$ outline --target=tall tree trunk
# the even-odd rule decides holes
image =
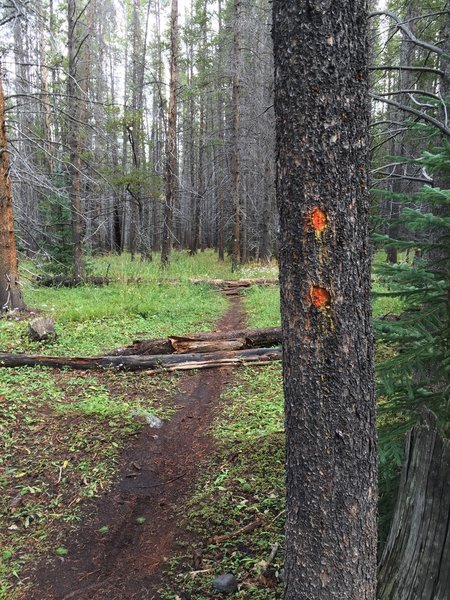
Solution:
[[[5,105],[3,89],[2,70],[0,63],[0,311],[5,310],[21,309],[25,307],[19,285],[18,264],[14,226],[9,158],[5,119]]]
[[[410,165],[398,165],[393,172],[395,176],[392,182],[391,189],[395,194],[399,194],[411,192],[411,183],[401,177],[412,172]],[[390,152],[391,156],[408,158],[408,152],[411,148],[411,141],[406,138],[411,135],[410,131],[405,134],[401,131],[391,139]],[[390,223],[388,234],[391,239],[398,240],[401,230],[400,221],[401,203],[398,198],[392,198],[390,202]],[[415,51],[415,46],[403,31],[400,46],[400,65],[409,66],[414,65]],[[415,35],[418,23],[412,18],[419,13],[418,0],[410,0],[406,6],[406,13],[404,19],[410,29]],[[416,76],[413,71],[399,71],[398,78],[398,90],[413,89]],[[400,129],[405,125],[410,116],[403,110],[391,110],[396,127]],[[386,251],[388,263],[394,264],[398,262],[398,250],[396,245],[390,245]],[[395,99],[406,105],[410,104],[408,94],[401,94]]]
[[[69,190],[71,209],[73,265],[73,277],[83,278],[85,270],[85,264],[83,248],[83,221],[81,197],[81,174],[80,119],[78,83],[78,73],[77,64],[80,50],[79,46],[82,42],[77,35],[78,24],[77,5],[77,0],[68,0],[67,8],[68,28],[68,69],[67,92],[68,134],[68,142],[70,155],[69,170],[70,183]]]
[[[240,260],[240,207],[241,181],[240,146],[240,122],[241,68],[240,28],[241,12],[241,0],[234,0],[233,31],[233,83],[232,96],[233,118],[232,143],[232,207],[233,215],[232,268],[233,272],[238,267]]]
[[[166,168],[166,189],[162,240],[161,263],[164,268],[169,265],[173,241],[173,213],[175,201],[177,176],[177,151],[176,138],[177,116],[177,64],[178,42],[178,0],[172,0],[171,11],[171,27],[170,31],[171,39],[170,82],[169,86],[170,92],[169,99]]]
[[[217,239],[218,259],[224,261],[225,237],[225,212],[224,201],[223,178],[223,173],[224,135],[223,112],[222,82],[221,79],[222,72],[221,68],[222,44],[221,38],[222,34],[222,5],[221,0],[218,0],[218,36],[219,42],[217,47],[218,65],[216,87],[217,85],[217,123],[218,131],[217,136],[220,141],[219,148],[214,145],[214,151],[216,158],[215,162],[216,176],[216,188],[218,208],[217,225]]]
[[[280,274],[282,309],[284,380],[286,404],[287,478],[285,600],[375,600],[376,576],[376,534],[377,474],[372,334],[370,312],[370,247],[368,235],[368,197],[367,174],[368,132],[366,0],[274,0],[275,102],[277,144],[277,195],[280,212]]]

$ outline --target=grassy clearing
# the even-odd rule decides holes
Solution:
[[[190,278],[206,278],[233,279],[255,277],[273,277],[277,275],[277,267],[275,263],[266,266],[254,263],[231,272],[231,261],[228,256],[225,261],[219,261],[215,252],[210,250],[198,253],[195,257],[191,257],[188,252],[174,252],[171,257],[171,264],[167,270],[160,270],[160,256],[155,252],[153,262],[131,261],[129,254],[125,253],[119,256],[109,256],[98,257],[93,261],[91,269],[94,275],[104,276],[108,273],[110,277],[125,281],[130,278],[138,278],[163,281],[165,280],[178,279],[186,281]]]
[[[185,547],[179,557],[172,561],[167,588],[162,597],[167,600],[194,598],[198,600],[221,598],[223,594],[213,591],[212,582],[217,575],[230,572],[238,578],[239,590],[235,597],[251,600],[271,600],[282,597],[281,569],[283,561],[284,495],[284,455],[283,400],[280,365],[271,365],[260,369],[249,368],[236,371],[236,384],[225,393],[226,404],[216,420],[214,430],[218,448],[216,455],[201,477],[195,494],[183,511],[183,524],[192,531],[197,542],[194,554],[201,557],[201,565],[192,563],[192,546]],[[210,541],[214,536],[233,533],[259,518],[262,524],[251,532],[217,543]],[[274,544],[280,544],[271,566],[265,572],[262,562],[268,559]],[[193,576],[191,571],[206,570]]]
[[[74,288],[41,288],[25,287],[24,294],[28,306],[41,313],[55,317],[58,339],[53,343],[36,343],[29,340],[27,334],[27,322],[18,320],[0,320],[0,347],[4,352],[21,351],[61,355],[91,355],[110,351],[117,347],[129,344],[137,337],[150,338],[210,329],[212,324],[222,313],[227,305],[226,301],[207,286],[182,283],[177,285],[164,284],[158,285],[122,285],[118,284],[97,288],[90,286]]]

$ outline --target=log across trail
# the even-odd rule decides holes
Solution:
[[[281,348],[252,348],[245,350],[218,352],[178,354],[139,355],[117,356],[81,357],[52,357],[21,354],[0,354],[0,367],[43,366],[59,368],[65,367],[79,370],[100,369],[98,368],[134,371],[143,370],[148,370],[151,374],[164,371],[211,368],[225,366],[252,365],[262,365],[277,360],[281,360]]]
[[[132,345],[115,350],[112,354],[117,356],[138,355],[145,355],[199,352],[203,353],[221,351],[239,350],[279,345],[281,341],[281,328],[276,326],[271,328],[249,329],[235,330],[237,331],[197,333],[184,336],[170,336],[166,338],[134,341]]]

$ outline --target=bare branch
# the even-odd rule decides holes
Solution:
[[[437,46],[429,43],[423,40],[418,39],[408,27],[406,26],[404,21],[398,16],[396,14],[389,11],[377,11],[369,15],[369,19],[378,16],[386,16],[390,18],[395,21],[397,25],[397,29],[401,30],[410,40],[412,42],[417,45],[437,54],[440,56],[444,54],[443,50]]]
[[[370,66],[368,71],[375,71],[382,70],[391,71],[395,70],[402,71],[408,71],[433,73],[439,76],[444,76],[444,71],[437,69],[429,67],[401,66],[383,65],[378,66]]]
[[[442,123],[437,119],[423,112],[382,96],[374,94],[369,94],[372,99],[379,102],[383,102],[404,111],[416,116],[421,120],[425,121],[431,124],[447,136],[450,137],[450,129]]]

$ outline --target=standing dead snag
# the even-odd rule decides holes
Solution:
[[[447,600],[450,587],[450,537],[449,533],[450,517],[450,440],[443,437],[438,428],[436,416],[430,411],[425,411],[420,422],[408,433],[406,443],[406,455],[401,477],[396,507],[389,536],[381,560],[379,574],[378,600],[406,600],[413,598],[424,600]]]
[[[370,249],[368,235],[367,167],[368,131],[366,4],[365,0],[273,0],[273,35],[275,58],[275,94],[277,173],[277,196],[280,213],[280,278],[282,313],[282,334],[286,412],[287,474],[285,598],[289,600],[375,600],[376,576],[376,448],[372,337],[370,313]]]
[[[9,158],[5,119],[5,106],[2,77],[2,70],[0,64],[0,310],[22,309],[25,307],[18,281],[18,265],[14,227],[12,199],[12,193]]]

